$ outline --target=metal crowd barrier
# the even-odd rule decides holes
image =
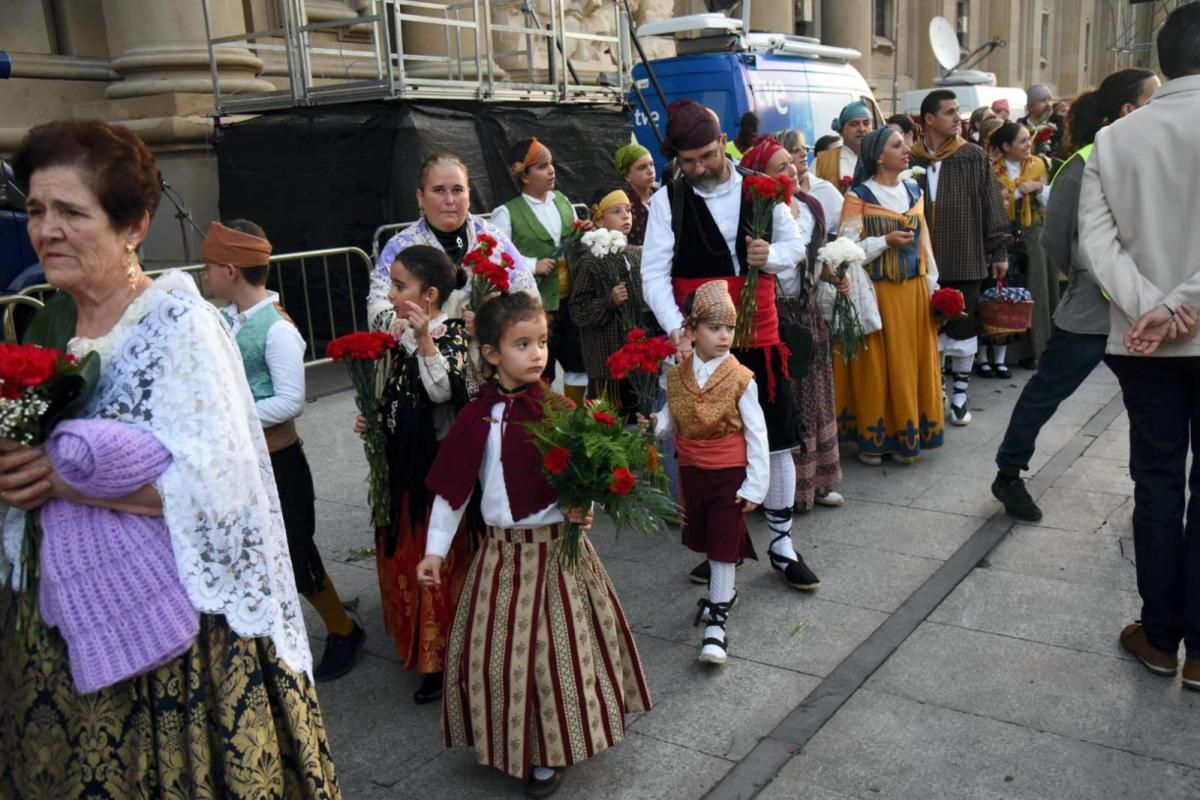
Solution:
[[[18,306],[26,306],[36,310],[43,307],[43,302],[36,298],[17,294],[0,296],[0,309],[3,309],[2,325],[4,343],[14,343],[18,341],[14,313]]]
[[[273,267],[266,287],[279,294],[279,301],[296,323],[306,342],[306,367],[329,363],[324,356],[324,345],[333,338],[366,328],[366,302],[373,262],[366,252],[356,247],[342,247],[274,255],[269,259]],[[12,308],[19,303],[39,308],[57,290],[47,283],[26,288],[18,294],[0,298],[0,308],[4,308],[5,339],[9,339]],[[194,264],[174,268],[188,273],[195,279],[203,295],[210,297],[204,280],[205,264]],[[146,272],[153,278],[169,270],[161,269]]]

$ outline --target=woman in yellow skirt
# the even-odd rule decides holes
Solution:
[[[937,343],[937,328],[929,300],[937,285],[937,273],[923,211],[924,200],[915,181],[901,179],[901,173],[908,167],[909,149],[895,129],[885,128],[868,135],[861,148],[861,168],[855,184],[846,195],[839,234],[859,242],[868,257],[864,267],[873,282],[883,328],[867,337],[856,359],[845,361],[839,344],[835,344],[834,368],[836,404],[840,439],[857,443],[859,460],[868,465],[879,466],[886,455],[901,463],[911,463],[925,450],[943,444],[944,414]]]

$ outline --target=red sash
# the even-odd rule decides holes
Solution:
[[[678,435],[675,440],[679,465],[709,469],[719,469],[746,466],[748,462],[746,442],[744,432],[739,430],[716,439],[689,439]]]

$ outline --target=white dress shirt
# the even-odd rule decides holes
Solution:
[[[747,452],[746,476],[736,496],[757,504],[762,504],[768,490],[769,478],[769,447],[765,419],[759,402],[756,382],[752,378],[738,400],[738,409],[742,420]],[[694,352],[692,363],[697,385],[702,388],[725,359],[731,357],[729,353],[707,361],[701,359],[698,352]],[[661,439],[675,434],[675,426],[668,403],[657,414],[655,433],[657,438]]]
[[[274,390],[273,396],[255,401],[260,421],[264,427],[276,425],[298,417],[303,413],[305,400],[305,376],[304,359],[306,347],[303,339],[294,325],[283,318],[268,329],[265,346],[265,357]],[[232,320],[231,329],[235,336],[252,316],[263,309],[278,302],[278,294],[270,293],[267,298],[244,311],[239,311],[236,304],[231,304],[225,308],[226,315]]]
[[[940,177],[940,168],[943,162],[941,161],[930,161],[926,169],[926,181],[930,202],[936,202]]]
[[[556,249],[560,244],[562,232],[562,217],[554,201],[556,195],[555,191],[549,191],[544,199],[540,200],[522,192],[521,197],[530,207],[535,216],[552,238]],[[493,210],[490,222],[498,228],[511,240],[512,236],[512,225],[509,209],[502,205]],[[523,256],[525,265],[531,272],[535,272],[537,259],[533,257]]]
[[[854,178],[859,159],[859,155],[847,146],[844,145],[839,148],[839,173],[842,178]]]
[[[881,206],[900,214],[907,214],[911,208],[911,202],[908,191],[902,181],[895,186],[884,185],[872,178],[864,183],[873,193]],[[861,240],[861,227],[847,227],[846,236],[854,241],[858,241],[867,256],[864,264],[868,264],[882,255],[889,247],[884,236],[872,236]],[[926,277],[931,293],[938,288],[938,272],[931,245],[930,236],[926,235],[922,239],[922,246],[927,258],[927,273]]]
[[[497,402],[491,409],[491,421],[479,474],[482,490],[481,507],[484,520],[488,526],[503,528],[534,528],[561,523],[566,519],[556,503],[518,520],[514,519],[508,497],[501,456],[503,427],[510,423],[501,421],[505,406],[505,402]],[[446,556],[470,498],[457,508],[453,508],[447,500],[439,495],[434,500],[427,535],[426,555]]]
[[[804,285],[802,270],[808,268],[807,257],[792,267],[777,274],[777,290],[781,296],[794,297],[799,295]],[[794,198],[791,201],[793,209],[798,213],[795,219],[802,239],[810,242],[815,226],[815,220],[811,211],[807,205]]]
[[[643,296],[661,327],[669,333],[683,326],[683,316],[675,300],[671,280],[675,240],[672,225],[672,210],[665,185],[655,193],[650,207],[642,257]],[[742,175],[730,164],[731,178],[710,191],[693,187],[696,194],[704,200],[725,241],[733,260],[735,275],[740,272],[740,264],[736,257],[736,237],[746,235],[739,227],[742,192]],[[806,257],[807,239],[802,237],[799,228],[787,205],[780,203],[775,206],[772,223],[772,237],[767,263],[761,270],[768,273],[778,273],[793,267]]]

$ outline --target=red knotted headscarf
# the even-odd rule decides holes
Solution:
[[[765,172],[768,163],[775,153],[785,149],[773,136],[759,136],[754,142],[751,148],[746,151],[740,163],[742,168],[757,172]]]

